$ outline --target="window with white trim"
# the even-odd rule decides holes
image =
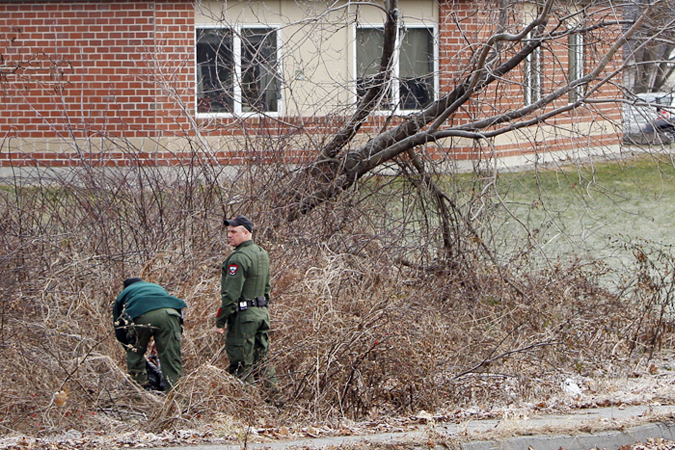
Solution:
[[[431,104],[436,99],[436,76],[435,59],[437,42],[434,28],[409,26],[400,29],[395,52],[393,56],[392,76],[389,85],[385,87],[378,109],[383,110],[419,110]],[[357,75],[356,84],[357,95],[360,99],[372,85],[379,70],[384,39],[384,29],[380,27],[359,26],[356,30],[356,67]]]
[[[584,76],[584,49],[583,34],[576,32],[570,32],[568,37],[569,53],[568,61],[569,69],[569,82],[571,83],[578,80]],[[584,93],[584,86],[579,86],[569,91],[569,102],[573,103],[579,99]]]
[[[525,87],[524,97],[525,105],[529,105],[536,102],[541,99],[541,47],[536,47],[534,51],[527,56],[525,60],[525,70],[524,89]],[[532,36],[528,33],[528,40]]]
[[[279,42],[279,33],[277,29],[268,27],[237,27],[231,28],[220,27],[216,28],[196,28],[197,100],[197,113],[226,113],[233,114],[278,112],[280,99],[279,66],[278,56]]]

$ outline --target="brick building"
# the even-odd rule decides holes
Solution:
[[[74,0],[0,1],[0,167],[29,165],[66,166],[81,164],[106,165],[203,163],[238,164],[250,157],[289,161],[313,154],[319,136],[331,133],[346,118],[373,75],[382,37],[383,10],[362,3],[336,2],[296,2],[291,0],[211,1],[176,0],[136,1]],[[440,98],[466,77],[477,47],[504,24],[496,3],[467,0],[400,0],[401,28],[394,67],[394,79],[377,112],[359,132],[362,140],[386,126]],[[558,86],[583,75],[595,63],[586,48],[599,48],[615,41],[619,30],[604,28],[595,34],[569,33],[538,51],[521,67],[478,96],[450,120],[458,124],[534,102]],[[493,137],[487,147],[471,139],[455,137],[433,147],[437,158],[460,160],[528,155],[616,144],[620,110],[606,103],[555,116],[542,125]],[[536,15],[536,7],[524,4],[508,20],[511,27]],[[573,91],[547,107],[555,108],[572,101],[581,91]],[[618,89],[604,87],[593,95],[616,98]],[[562,15],[575,11],[570,2]]]

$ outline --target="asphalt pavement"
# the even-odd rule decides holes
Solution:
[[[579,450],[599,449],[616,450],[623,446],[654,439],[675,440],[675,406],[654,405],[601,408],[577,410],[569,414],[521,416],[498,420],[472,420],[458,424],[429,422],[412,431],[376,434],[294,439],[221,445],[200,445],[185,447],[172,447],[172,450],[215,450],[268,449],[273,450],[314,449],[357,448],[369,444],[407,444],[406,448],[430,449],[493,450]]]

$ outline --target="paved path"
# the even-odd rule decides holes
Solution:
[[[518,434],[529,434],[525,436],[518,436],[491,441],[472,440],[461,445],[463,450],[491,450],[495,449],[506,450],[527,450],[531,447],[535,450],[586,450],[594,448],[615,450],[623,446],[645,441],[650,438],[659,438],[675,440],[675,423],[666,421],[655,422],[631,427],[622,426],[628,422],[647,421],[649,416],[664,417],[675,413],[675,406],[640,406],[621,409],[615,407],[583,410],[567,415],[553,415],[528,418],[512,424],[504,424],[497,421],[486,421],[476,427],[474,435],[485,432],[486,428],[491,425],[496,429],[500,428],[517,430]],[[607,429],[612,431],[585,432],[582,430]],[[557,430],[567,430],[559,434],[554,432]],[[572,435],[569,430],[580,430]]]
[[[459,443],[461,450],[588,450],[593,448],[616,450],[622,446],[646,441],[650,438],[659,438],[675,440],[675,422],[665,419],[648,424],[650,416],[664,418],[675,415],[675,406],[633,406],[622,409],[617,407],[580,410],[568,415],[545,415],[503,420],[474,420],[459,424],[436,424],[433,435]],[[334,448],[343,445],[357,446],[361,443],[409,443],[420,449],[429,449],[429,425],[422,425],[418,429],[406,432],[386,433],[358,436],[343,436],[319,438],[308,438],[261,443],[248,443],[246,449],[263,449],[278,450]],[[172,450],[242,450],[244,445],[199,445],[187,447],[172,447]],[[493,440],[486,440],[486,435],[503,436]],[[446,445],[434,445],[435,449],[449,449]],[[631,426],[625,424],[642,422],[644,424]]]

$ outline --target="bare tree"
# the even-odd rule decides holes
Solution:
[[[639,17],[644,7],[650,7],[652,12],[626,45],[624,58],[631,63],[632,88],[636,93],[649,92],[658,92],[667,89],[669,80],[675,70],[675,31],[673,27],[675,19],[672,12],[675,5],[672,1],[663,1],[652,5],[648,2],[639,2],[627,5],[625,10],[627,19],[635,20]]]
[[[443,233],[443,246],[447,255],[456,254],[458,220],[467,235],[476,235],[468,219],[458,212],[450,197],[433,180],[427,158],[431,153],[447,160],[446,150],[462,139],[472,141],[476,149],[490,154],[500,136],[521,132],[536,134],[548,126],[564,134],[567,127],[554,125],[561,116],[570,119],[572,129],[582,121],[594,122],[605,118],[618,125],[617,106],[622,100],[620,77],[625,66],[620,59],[624,47],[637,32],[645,29],[644,23],[658,3],[640,8],[640,14],[627,20],[622,17],[622,4],[611,2],[592,2],[581,6],[549,0],[539,3],[529,20],[523,21],[523,4],[512,2],[485,3],[482,19],[494,25],[490,35],[483,29],[483,40],[477,41],[458,26],[466,42],[466,57],[451,81],[451,89],[417,112],[401,117],[390,116],[382,122],[373,117],[381,111],[381,100],[393,75],[391,62],[396,32],[401,26],[396,0],[385,1],[386,21],[384,25],[385,44],[382,48],[379,70],[351,113],[317,151],[312,161],[276,180],[267,191],[278,221],[293,221],[348,190],[360,179],[385,167],[417,179],[432,192]],[[356,138],[363,127],[374,122],[378,128],[365,142]],[[573,132],[577,138],[587,138],[585,131]],[[588,53],[579,55],[576,48],[583,45]],[[558,55],[561,49],[571,56],[562,58]],[[651,35],[645,42],[655,41],[659,38]],[[577,58],[575,69],[571,68],[573,58]],[[512,101],[524,95],[526,101]]]

